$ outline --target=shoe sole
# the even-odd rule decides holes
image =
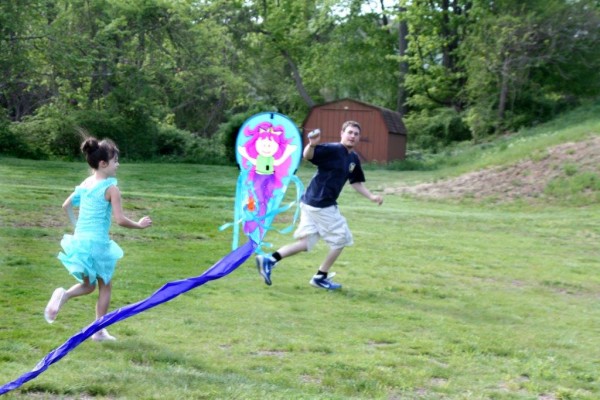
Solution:
[[[257,268],[259,273],[263,278],[266,284],[270,286],[272,283],[270,279],[266,274],[264,271],[262,264],[262,262],[263,258],[257,258],[256,261]]]

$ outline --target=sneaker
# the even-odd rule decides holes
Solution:
[[[336,290],[341,289],[342,285],[338,283],[333,282],[332,279],[335,273],[331,273],[326,279],[321,275],[314,275],[310,281],[311,285],[318,288],[322,288],[328,290]]]
[[[266,256],[258,255],[256,258],[256,263],[259,274],[263,277],[266,284],[271,285],[272,283],[270,278],[271,272],[274,267],[276,263],[270,256]]]
[[[49,323],[53,323],[55,320],[58,313],[60,309],[64,303],[65,299],[66,290],[62,288],[58,288],[54,290],[54,291],[45,309],[44,314],[45,319]]]
[[[93,334],[91,338],[94,341],[100,342],[105,341],[116,341],[116,338],[108,333],[106,329],[103,329]]]

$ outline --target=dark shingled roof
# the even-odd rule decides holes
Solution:
[[[380,110],[382,114],[385,123],[388,129],[389,133],[400,134],[406,134],[407,132],[406,128],[403,123],[401,114],[397,112],[387,109],[375,106],[374,107]]]

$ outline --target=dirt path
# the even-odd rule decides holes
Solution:
[[[534,159],[525,160],[513,165],[486,169],[465,174],[455,178],[433,183],[425,183],[412,186],[405,186],[386,188],[384,194],[408,194],[419,197],[438,198],[460,198],[467,197],[477,199],[481,199],[493,197],[499,201],[509,201],[519,198],[537,198],[543,195],[544,189],[551,180],[558,177],[566,177],[569,173],[589,171],[600,173],[600,135],[580,142],[569,142],[548,149],[547,155],[534,157]]]

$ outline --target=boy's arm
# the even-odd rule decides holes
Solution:
[[[305,147],[303,151],[303,158],[306,160],[310,160],[313,158],[314,154],[314,150],[316,146],[320,143],[321,138],[320,134],[320,130],[316,130],[309,133],[308,138],[309,142]]]
[[[359,193],[370,200],[380,205],[383,203],[383,197],[379,195],[376,195],[372,193],[364,186],[363,182],[356,182],[351,184],[352,187]]]

